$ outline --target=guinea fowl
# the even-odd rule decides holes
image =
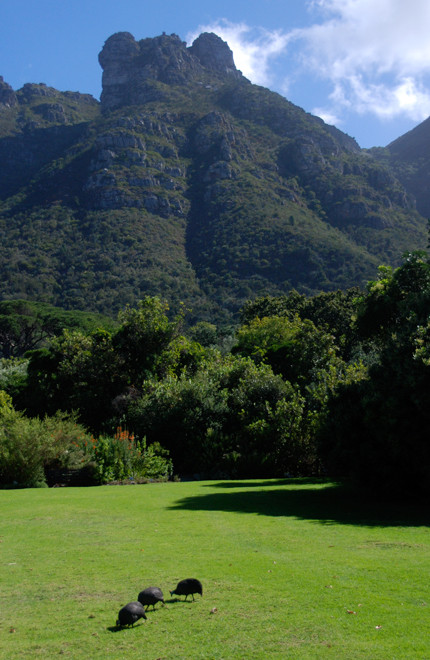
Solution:
[[[132,625],[141,618],[147,619],[143,605],[139,602],[135,601],[129,603],[120,609],[117,620],[116,625],[123,627]]]
[[[148,587],[141,591],[138,596],[138,601],[144,606],[146,606],[146,610],[148,610],[149,606],[152,605],[154,611],[156,602],[160,602],[164,605],[164,598],[163,593],[160,588],[156,587]]]
[[[194,602],[194,594],[199,593],[202,597],[202,586],[201,582],[197,579],[193,578],[189,578],[180,581],[174,590],[169,592],[172,595],[185,595],[185,600],[187,600],[188,595],[192,595],[193,600]]]

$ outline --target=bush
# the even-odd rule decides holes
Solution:
[[[113,437],[104,436],[96,439],[89,435],[84,428],[76,423],[75,418],[60,412],[51,417],[40,418],[29,418],[13,408],[12,401],[8,394],[0,389],[0,487],[13,488],[46,486],[46,474],[68,471],[81,471],[85,469],[94,476],[95,482],[104,483],[131,478],[137,480],[149,479],[166,480],[172,473],[172,463],[167,452],[156,442],[147,447],[145,438],[141,441],[136,441],[133,436],[119,428]]]
[[[82,451],[78,449],[78,445],[86,435],[84,429],[75,423],[74,418],[68,417],[61,412],[52,417],[46,417],[42,420],[38,418],[29,418],[13,408],[10,397],[0,390],[0,487],[35,487],[46,486],[45,469],[53,466],[64,468],[81,467],[85,459]]]
[[[145,438],[141,441],[135,439],[134,435],[118,427],[114,437],[102,436],[97,439],[92,437],[91,442],[85,441],[80,446],[86,454],[87,459],[95,463],[97,476],[100,483],[107,483],[115,481],[134,480],[167,480],[172,473],[173,467],[167,451],[157,442],[147,447]]]
[[[10,410],[2,413],[0,433],[0,486],[5,487],[36,487],[45,485],[43,458],[44,448],[42,424],[39,419],[29,419],[14,410]]]
[[[0,389],[5,390],[13,396],[24,386],[27,374],[27,368],[28,360],[21,358],[0,358]]]
[[[186,373],[159,381],[147,381],[141,398],[131,403],[126,415],[130,426],[147,439],[158,439],[171,452],[176,470],[182,474],[198,473],[210,477],[228,473],[231,477],[281,476],[286,472],[297,474],[316,470],[315,452],[310,442],[303,398],[294,386],[274,374],[270,366],[263,364],[257,365],[249,358],[220,356],[211,363],[204,364],[191,379]]]

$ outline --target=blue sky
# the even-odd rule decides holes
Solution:
[[[129,31],[138,39],[174,32],[189,43],[202,31],[213,31],[228,42],[233,51],[237,67],[252,81],[278,92],[307,111],[320,116],[355,138],[362,147],[384,146],[430,116],[430,1],[424,0],[274,0],[114,0],[0,0],[0,75],[17,90],[26,82],[43,82],[58,89],[84,92],[99,97],[101,90],[101,70],[97,58],[105,40],[116,31]]]

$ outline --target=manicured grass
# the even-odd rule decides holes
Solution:
[[[430,657],[429,589],[430,537],[424,510],[409,513],[407,507],[361,502],[331,484],[301,480],[275,481],[193,482],[111,487],[0,491],[0,657],[9,659],[65,657],[74,658],[216,659],[315,658],[414,659]],[[159,607],[133,628],[118,630],[114,627],[118,610],[147,586],[161,586],[166,599],[166,608]],[[186,603],[170,597],[169,591],[184,577],[198,577],[203,583],[203,597]]]

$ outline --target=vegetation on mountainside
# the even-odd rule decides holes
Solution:
[[[416,201],[416,208],[426,218],[430,216],[429,176],[430,172],[429,152],[430,136],[430,120],[427,118],[413,129],[396,139],[385,148],[375,148],[371,150],[372,156],[391,168],[395,175]]]
[[[0,174],[0,229],[3,239],[0,248],[1,299],[22,298],[46,302],[69,309],[87,309],[115,316],[126,304],[134,305],[146,295],[161,295],[177,310],[181,301],[193,310],[192,322],[200,320],[228,325],[237,320],[238,311],[252,296],[279,296],[293,289],[307,295],[359,285],[374,277],[380,262],[397,266],[404,250],[425,247],[425,221],[415,210],[388,166],[359,148],[354,140],[270,91],[241,80],[223,78],[207,70],[203,77],[178,84],[148,81],[148,99],[143,105],[130,105],[101,113],[98,102],[84,95],[58,92],[42,85],[30,85],[17,92],[17,105],[0,110],[0,155],[5,166]]]
[[[213,325],[201,323],[188,331],[184,324],[185,308],[169,319],[167,305],[158,298],[145,297],[136,308],[127,307],[119,316],[117,327],[86,332],[66,329],[42,348],[26,352],[24,360],[3,360],[0,383],[13,397],[14,406],[33,419],[41,415],[55,416],[60,411],[77,414],[79,422],[96,436],[112,436],[120,425],[139,442],[157,443],[170,452],[176,474],[228,475],[235,478],[319,475],[326,473],[346,477],[374,490],[389,488],[391,493],[404,487],[411,493],[428,494],[429,444],[422,429],[427,427],[430,407],[429,357],[430,263],[425,252],[409,254],[398,269],[381,267],[379,280],[370,282],[366,291],[332,292],[309,297],[294,292],[280,298],[265,297],[248,303],[243,309],[242,320],[229,349]],[[204,346],[195,340],[202,337]]]

